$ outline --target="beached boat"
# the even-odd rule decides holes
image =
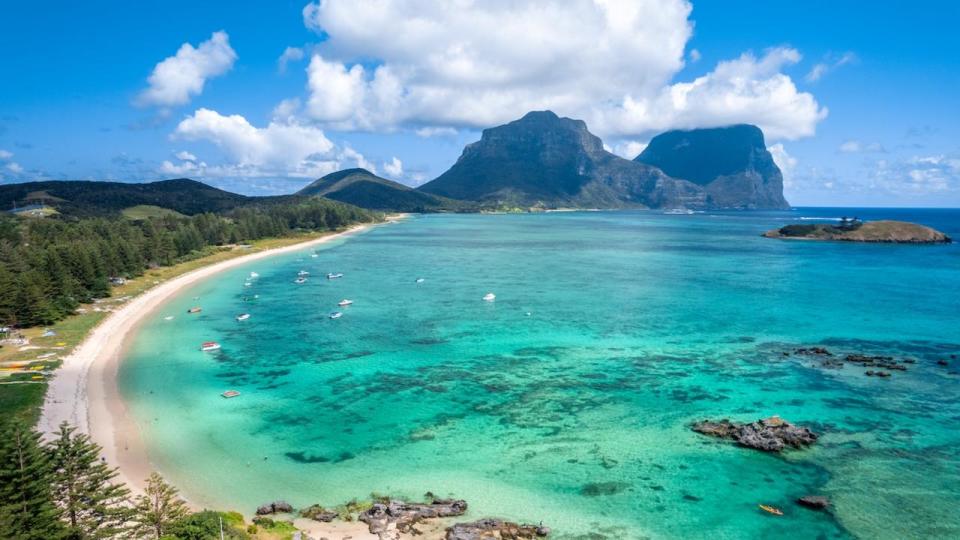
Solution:
[[[198,313],[202,311],[202,308],[200,307],[193,307],[189,309],[188,308],[187,313],[193,314]]]
[[[352,305],[354,303],[352,300],[346,299],[342,299],[338,304],[338,306],[343,307]]]
[[[328,273],[327,275],[327,279],[336,279],[341,278],[343,277],[343,273]]]
[[[491,302],[495,301],[496,296],[493,292],[485,294],[482,299],[487,302]]]
[[[332,312],[329,316],[330,319],[337,319],[343,316],[341,312]]]
[[[240,395],[240,392],[235,390],[229,390],[222,393],[222,397],[227,398],[231,398],[236,397]]]
[[[759,507],[762,510],[773,515],[782,516],[784,512],[778,508],[768,505],[760,504]]]
[[[236,318],[237,321],[244,321],[250,318],[251,315],[248,313],[239,314]]]
[[[222,347],[219,343],[212,341],[202,343],[200,349],[205,352],[218,350]]]
[[[307,281],[306,278],[300,277],[294,280],[294,282],[298,284],[302,284],[306,282]]]

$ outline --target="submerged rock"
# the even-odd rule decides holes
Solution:
[[[490,540],[498,538],[504,540],[511,540],[530,539],[547,537],[551,532],[550,528],[541,525],[518,524],[497,519],[486,518],[472,522],[456,524],[446,529],[445,540]]]
[[[359,515],[358,519],[368,525],[371,534],[383,534],[391,524],[396,524],[397,531],[408,532],[413,525],[425,519],[445,518],[463,515],[467,509],[467,504],[465,500],[436,499],[429,503],[411,503],[403,501],[394,500],[384,503],[376,503],[370,508]]]
[[[797,503],[808,508],[819,510],[823,510],[829,507],[830,503],[829,498],[822,496],[807,495],[797,499]]]
[[[750,423],[742,424],[735,423],[725,419],[718,421],[704,420],[696,423],[692,426],[693,430],[704,435],[733,440],[742,446],[769,452],[780,452],[787,447],[796,448],[803,448],[811,445],[818,439],[818,435],[807,428],[794,425],[776,416]]]
[[[265,515],[277,513],[288,513],[293,512],[293,506],[284,501],[276,501],[259,506],[256,511],[257,515]]]

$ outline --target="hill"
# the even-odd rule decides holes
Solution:
[[[331,173],[319,179],[297,192],[297,195],[320,196],[372,210],[408,212],[432,212],[464,210],[471,207],[469,204],[418,191],[399,183],[377,176],[364,168],[352,168]]]
[[[551,111],[535,111],[505,125],[484,130],[480,141],[467,146],[455,164],[438,178],[420,187],[418,191],[451,198],[500,205],[592,208],[646,207],[659,208],[688,207],[697,208],[707,205],[703,189],[691,182],[671,178],[655,167],[621,158],[605,150],[601,140],[590,132],[583,121],[559,117]]]
[[[929,227],[913,223],[889,220],[880,220],[865,223],[858,221],[840,225],[824,224],[802,224],[790,225],[764,233],[763,236],[770,238],[812,240],[881,243],[901,243],[928,244],[951,243],[951,238],[945,234]]]
[[[720,128],[670,131],[654,137],[635,161],[659,168],[672,177],[686,180],[704,187],[712,207],[752,209],[763,208],[790,208],[783,196],[783,180],[781,172],[766,147],[762,131],[754,125],[742,124]]]

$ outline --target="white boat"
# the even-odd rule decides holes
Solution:
[[[174,316],[168,316],[164,317],[164,320],[169,321],[174,319]]]
[[[250,272],[249,276],[252,280],[260,276],[259,275],[257,272]]]
[[[343,307],[352,305],[354,303],[352,300],[346,299],[342,299],[338,304],[338,306]]]
[[[244,287],[251,287],[253,283],[248,281],[244,283]]]
[[[293,281],[298,284],[302,284],[306,282],[307,281],[306,278],[300,277],[299,277]]]
[[[694,214],[694,211],[689,209],[683,208],[677,208],[673,209],[664,210],[664,214],[671,215],[690,215]]]
[[[329,316],[330,319],[337,319],[343,316],[341,312],[332,312]]]
[[[327,275],[327,279],[335,279],[342,278],[344,274],[342,273],[328,273]]]
[[[236,397],[240,395],[240,392],[235,390],[230,390],[223,392],[221,395],[225,398],[231,398]]]
[[[315,253],[310,255],[312,256],[311,257],[313,258],[317,258],[319,255]]]
[[[303,270],[301,270],[296,274],[300,277],[305,277],[310,275],[310,272]]]
[[[422,283],[426,280],[423,278],[418,278],[414,281],[417,283]]]
[[[495,301],[496,296],[493,292],[485,294],[482,299],[487,302],[491,302]]]
[[[244,321],[250,318],[252,316],[248,313],[239,314],[236,318],[237,321]]]
[[[219,350],[222,346],[216,342],[211,341],[202,343],[200,349],[205,352]]]

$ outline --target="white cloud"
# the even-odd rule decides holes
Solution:
[[[7,160],[13,157],[14,154],[11,152],[6,150],[0,149],[0,160]]]
[[[844,153],[859,153],[862,149],[862,145],[860,141],[854,140],[846,141],[840,145],[839,150]]]
[[[384,172],[389,176],[395,179],[401,178],[403,175],[403,165],[400,159],[394,156],[390,162],[383,162],[383,168]]]
[[[180,160],[185,161],[190,161],[192,162],[197,161],[197,157],[193,154],[187,151],[180,151],[175,154],[175,157]]]
[[[6,168],[10,171],[15,174],[21,174],[24,170],[22,166],[15,162],[11,162],[6,164]]]
[[[551,109],[562,115],[583,118],[597,134],[632,138],[675,127],[703,127],[742,122],[758,123],[773,138],[795,138],[810,135],[826,113],[809,93],[798,92],[792,80],[779,70],[800,60],[799,52],[786,48],[773,49],[758,59],[750,54],[717,65],[715,70],[691,82],[670,83],[684,65],[686,43],[692,34],[691,5],[687,0],[542,0],[526,3],[422,0],[326,0],[304,7],[304,24],[327,37],[310,60],[307,115],[335,129],[387,131],[399,128],[468,128],[487,127],[515,119],[531,110]]]
[[[701,52],[697,49],[691,49],[689,53],[689,58],[691,62],[695,63],[699,61],[702,57]]]
[[[231,69],[237,57],[229,42],[229,37],[225,31],[213,32],[210,39],[203,42],[196,48],[189,43],[184,43],[175,55],[167,58],[157,64],[148,79],[149,86],[138,96],[137,103],[141,105],[152,105],[166,107],[181,105],[188,103],[192,97],[201,94],[205,83],[208,79],[222,75]]]
[[[187,161],[162,166],[164,171],[170,173],[192,172],[207,176],[234,177],[317,177],[341,168],[350,163],[367,168],[373,167],[363,156],[349,147],[339,148],[325,136],[322,130],[316,127],[297,123],[272,121],[265,127],[259,128],[252,125],[241,115],[224,116],[215,111],[202,108],[180,122],[172,135],[174,139],[190,141],[207,141],[217,146],[227,158],[226,163],[221,165],[209,165]]]
[[[450,137],[458,135],[458,130],[448,127],[423,127],[415,130],[415,134],[423,138],[438,137]]]
[[[636,157],[647,147],[648,143],[632,140],[626,140],[615,145],[612,149],[613,153],[627,159],[633,160]]]
[[[298,62],[304,58],[304,50],[301,48],[288,46],[277,60],[278,70],[281,73],[285,73],[289,63],[294,62]]]
[[[805,77],[806,81],[812,83],[818,81],[828,73],[842,66],[856,62],[858,58],[855,53],[848,51],[838,56],[833,54],[828,54],[823,61],[814,65]]]
[[[893,195],[914,196],[948,193],[960,193],[960,157],[941,155],[914,156],[897,160],[878,160],[869,176],[875,187],[882,189]]]
[[[877,142],[869,143],[865,143],[859,140],[851,139],[841,144],[838,149],[841,153],[885,153],[886,151],[882,144]]]
[[[19,175],[24,172],[24,168],[17,162],[11,161],[14,156],[14,153],[6,150],[0,149],[0,162],[4,167],[8,171],[14,175]]]
[[[793,174],[797,166],[798,160],[789,154],[782,143],[777,143],[769,146],[767,149],[771,154],[776,165],[781,171],[783,178],[785,187],[792,187],[793,183]]]

